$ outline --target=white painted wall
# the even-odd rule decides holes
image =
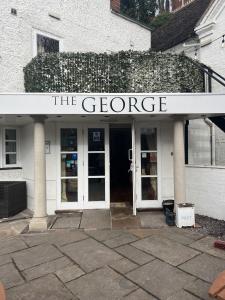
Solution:
[[[186,166],[186,184],[187,202],[194,203],[195,205],[195,213],[221,220],[225,220],[225,184],[224,186],[225,178],[225,167],[216,167],[190,166]]]
[[[27,184],[27,198],[28,208],[32,210],[34,209],[34,142],[33,133],[34,127],[33,129],[33,124],[28,124],[28,125],[21,127],[20,131],[21,133],[21,163],[23,170],[23,180],[25,180]]]
[[[23,180],[23,174],[22,169],[12,169],[10,170],[0,170],[0,181],[18,181]]]
[[[225,4],[223,0],[216,0],[212,6],[212,8],[202,20],[195,30],[199,37],[194,39],[190,39],[166,51],[172,53],[179,53],[184,52],[188,57],[194,58],[196,46],[187,47],[187,45],[192,45],[200,42],[201,48],[198,47],[197,55],[197,59],[220,74],[225,77],[225,68],[223,63],[225,60],[225,47],[222,48],[222,35],[225,34]],[[189,164],[206,165],[210,165],[210,142],[209,129],[203,120],[190,121],[189,130],[189,146],[190,144],[189,153]],[[216,165],[225,166],[225,133],[220,130],[217,126],[215,126],[216,144]],[[215,93],[225,93],[225,88],[214,80],[212,82],[212,91]],[[217,37],[221,37],[216,42]]]
[[[57,36],[62,40],[63,48],[62,50],[68,52],[87,52],[91,51],[99,53],[100,52],[126,50],[130,50],[133,43],[133,50],[148,50],[150,47],[151,36],[150,31],[134,23],[112,13],[110,9],[110,0],[53,0],[41,0],[33,1],[25,0],[21,1],[13,0],[0,0],[0,34],[1,38],[0,45],[0,92],[20,92],[24,91],[23,75],[23,68],[29,63],[33,56],[33,48],[34,30],[39,30]],[[58,16],[61,20],[59,21],[49,17],[49,13]],[[17,16],[11,15],[11,8],[17,9]]]
[[[58,149],[56,143],[56,124],[52,122],[53,123],[46,123],[45,128],[46,132],[46,141],[50,141],[50,154],[46,154],[46,187],[47,209],[47,213],[53,215],[51,214],[55,214],[55,210],[57,209],[57,176],[60,174],[57,174],[58,155],[57,150]]]
[[[225,34],[225,4],[223,0],[216,0],[215,2],[216,6],[212,12],[204,18],[196,28],[195,31],[198,36],[198,38],[186,40],[184,43],[179,44],[172,48],[166,51],[172,53],[180,53],[184,52],[188,57],[194,58],[196,46],[190,46],[192,45],[199,44],[201,47],[197,46],[197,59],[201,62],[210,67],[214,70],[220,74],[225,77],[225,71],[224,64],[220,62],[225,61],[225,47],[222,49],[222,35]],[[225,87],[224,87],[213,80],[213,84],[212,88],[214,93],[225,93]],[[216,41],[214,40],[219,39]]]
[[[161,166],[161,188],[162,200],[174,199],[174,190],[173,169],[173,122],[161,122],[160,127],[161,125],[160,135],[161,139],[160,143],[161,147],[161,162],[160,160]]]
[[[194,165],[210,165],[211,163],[211,154],[210,133],[210,129],[208,125],[207,126],[203,119],[197,119],[199,120],[194,120],[190,121],[189,126],[188,134],[189,142],[188,156],[189,164]]]
[[[57,174],[56,170],[57,160],[58,159],[56,151],[56,136],[55,123],[51,122],[46,122],[45,127],[46,141],[50,141],[50,154],[46,154],[46,189],[47,209],[47,213],[51,215],[55,213],[56,207],[56,192],[57,188],[56,183]],[[21,152],[22,174],[21,179],[27,182],[28,208],[32,210],[34,209],[34,154],[33,131],[33,124],[29,124],[21,128]],[[3,175],[2,174],[3,171],[0,171],[0,180]]]

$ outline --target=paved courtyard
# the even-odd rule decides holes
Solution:
[[[119,299],[130,300],[134,299],[143,300],[147,299],[178,300],[195,300],[200,299],[205,300],[209,299],[207,291],[211,283],[220,271],[225,270],[225,251],[212,248],[214,238],[183,229],[165,227],[156,229],[138,228],[124,230],[100,229],[64,229],[50,230],[46,233],[34,234],[22,234],[17,236],[0,239],[0,279],[4,284],[7,290],[7,300],[55,299],[87,299],[96,300]]]

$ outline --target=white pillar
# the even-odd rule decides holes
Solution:
[[[47,230],[48,225],[47,214],[46,191],[46,173],[45,150],[45,126],[44,122],[46,117],[44,116],[32,116],[34,123],[34,214],[29,226],[29,231],[42,231]]]
[[[185,156],[184,135],[184,120],[180,119],[178,119],[174,121],[174,194],[175,204],[184,203],[186,202],[186,194],[185,173]]]

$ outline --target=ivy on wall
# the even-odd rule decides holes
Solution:
[[[182,54],[176,55],[153,52],[145,52],[121,51],[121,52],[109,54],[105,53],[100,54],[92,53],[53,53],[40,55],[36,57],[24,68],[25,84],[25,88],[26,92],[60,92],[113,93],[130,93],[173,92],[203,92],[203,76],[201,71],[197,69],[195,65]]]

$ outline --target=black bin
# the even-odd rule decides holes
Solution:
[[[167,209],[172,212],[174,211],[174,200],[170,199],[171,200],[164,200],[162,203],[164,215],[166,216],[166,211]]]
[[[166,224],[169,226],[175,226],[175,213],[169,209],[167,207],[166,210]]]
[[[27,208],[27,199],[26,182],[24,181],[17,181],[5,182],[1,181],[0,184],[0,218],[7,218],[13,216]]]

